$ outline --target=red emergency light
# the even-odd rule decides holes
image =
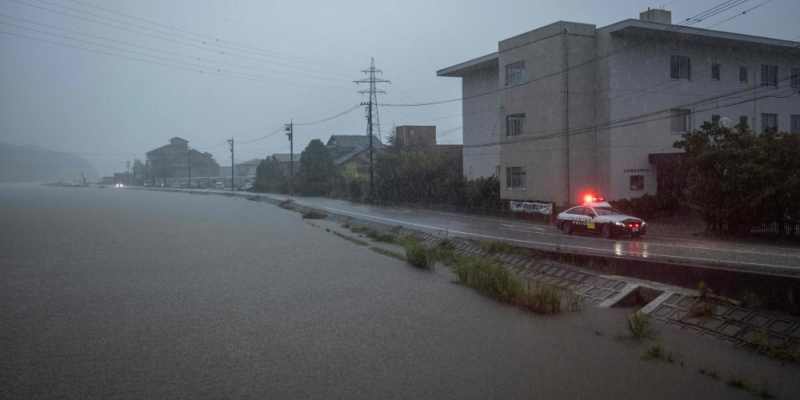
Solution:
[[[583,200],[584,204],[598,202],[604,201],[604,198],[600,196],[597,196],[593,194],[588,193],[584,195],[583,196]]]

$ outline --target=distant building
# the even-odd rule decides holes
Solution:
[[[601,28],[591,24],[560,21],[500,41],[495,52],[439,70],[437,75],[462,78],[464,165],[466,177],[498,175],[502,183],[501,198],[512,200],[535,200],[566,204],[579,202],[583,194],[594,192],[612,200],[659,193],[674,177],[671,163],[681,155],[673,145],[685,133],[699,128],[705,122],[716,123],[729,121],[745,123],[757,132],[800,130],[800,96],[789,96],[800,89],[800,46],[799,42],[673,24],[669,10],[647,9],[636,19],[626,19]]]
[[[403,125],[395,127],[394,138],[394,145],[402,147],[436,146],[436,126],[423,126]]]
[[[210,153],[197,151],[189,148],[187,140],[177,137],[170,138],[170,143],[150,151],[146,153],[148,163],[150,167],[149,171],[152,178],[164,180],[168,178],[184,178],[189,176],[189,163],[191,163],[191,177],[215,177],[220,175],[220,167]]]
[[[359,150],[368,149],[370,140],[367,135],[331,135],[331,136],[326,144],[329,153],[334,160]],[[382,142],[377,137],[373,136],[373,149],[378,149],[383,147]]]
[[[417,151],[434,152],[442,154],[449,159],[448,165],[456,170],[463,175],[463,146],[459,144],[438,145],[436,137],[436,126],[422,126],[402,125],[395,128],[393,145],[400,150],[410,150]]]
[[[297,172],[299,168],[299,164],[300,154],[294,154],[293,156],[289,153],[276,153],[271,156],[271,158],[278,162],[279,167],[285,176],[289,176],[290,170],[290,163],[293,158],[295,172]]]
[[[253,160],[246,161],[242,163],[236,164],[236,176],[251,177],[255,177],[258,166],[262,159],[251,159]]]

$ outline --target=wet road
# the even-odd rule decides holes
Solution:
[[[647,259],[695,265],[705,265],[789,276],[800,276],[800,247],[794,248],[710,240],[646,237],[634,240],[621,239],[611,240],[589,235],[566,235],[558,231],[554,226],[521,222],[511,220],[418,209],[375,207],[326,198],[304,198],[295,198],[300,203],[310,205],[336,213],[388,223],[411,226],[430,231],[444,232],[448,234],[479,239],[502,240],[532,248],[588,254]]]
[[[201,399],[238,398],[303,399],[308,398],[389,399],[672,398],[750,398],[748,394],[711,381],[696,372],[698,366],[738,371],[751,377],[768,376],[777,395],[797,393],[793,371],[715,340],[689,335],[678,336],[686,343],[666,341],[668,347],[692,357],[686,369],[640,360],[642,348],[613,338],[624,330],[625,310],[597,310],[542,319],[496,303],[452,282],[446,272],[423,272],[306,224],[297,214],[267,204],[220,197],[158,192],[8,185],[0,187],[0,399]]]

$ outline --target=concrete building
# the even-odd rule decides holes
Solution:
[[[220,175],[220,167],[213,158],[212,154],[205,152],[201,152],[189,148],[188,141],[179,137],[174,137],[170,139],[170,143],[153,150],[146,153],[148,165],[149,165],[151,177],[166,182],[167,178],[186,178],[189,174],[189,164],[191,161],[191,175],[194,177],[215,177]]]
[[[236,164],[236,176],[247,177],[256,177],[257,168],[261,161],[261,159],[252,159],[250,160]]]
[[[362,149],[369,149],[369,136],[365,135],[331,135],[326,144],[329,153],[334,160]],[[383,147],[383,145],[377,137],[373,136],[373,151]]]
[[[800,43],[796,42],[671,24],[671,13],[666,10],[646,10],[638,19],[628,19],[600,28],[590,24],[560,21],[499,42],[497,52],[439,70],[438,76],[461,77],[463,90],[464,172],[468,178],[497,174],[502,181],[502,199],[545,201],[560,204],[576,203],[584,192],[595,192],[610,199],[633,198],[657,193],[664,164],[680,155],[673,145],[686,132],[700,127],[704,121],[745,122],[756,130],[775,129],[783,131],[800,130]]]

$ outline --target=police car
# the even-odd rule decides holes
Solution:
[[[611,238],[622,235],[637,237],[645,234],[647,227],[646,222],[641,219],[627,215],[615,209],[603,199],[595,196],[586,196],[582,205],[570,208],[558,214],[556,224],[561,231],[567,234],[581,231],[599,233],[606,238]]]

